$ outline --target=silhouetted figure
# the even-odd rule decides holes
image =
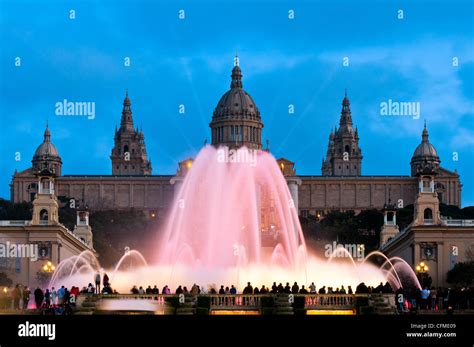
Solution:
[[[271,293],[277,293],[278,291],[278,285],[277,287],[276,282],[273,282],[273,284],[271,288]]]
[[[297,282],[294,282],[294,284],[291,289],[291,293],[294,294],[298,294],[299,290],[299,286],[298,286]]]
[[[360,283],[356,288],[356,294],[365,294],[369,293],[369,289],[365,284],[364,282]]]
[[[318,292],[318,294],[326,294],[326,287],[324,286],[320,288]]]
[[[306,290],[304,285],[303,284],[300,290],[299,289],[299,294],[308,294],[308,291]]]
[[[289,282],[287,282],[285,287],[284,289],[284,293],[289,294],[291,293],[291,288],[289,284]]]
[[[110,284],[109,282],[109,278],[107,274],[105,273],[104,272],[103,281],[103,286],[105,286]]]
[[[36,307],[37,309],[41,308],[41,307],[44,297],[43,291],[38,287],[34,292],[35,301]]]
[[[253,292],[253,287],[252,287],[250,282],[248,282],[246,287],[244,288],[243,293],[244,294],[252,294]]]

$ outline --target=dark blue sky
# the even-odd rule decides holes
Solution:
[[[42,140],[45,123],[49,120],[53,140],[63,158],[63,174],[110,174],[114,129],[119,122],[125,89],[129,90],[135,124],[143,127],[149,157],[153,161],[153,174],[173,174],[176,170],[178,161],[196,154],[206,138],[210,140],[209,124],[215,105],[229,86],[234,53],[238,51],[244,76],[244,87],[252,96],[260,109],[265,127],[262,139],[270,139],[270,149],[276,157],[285,157],[296,162],[297,174],[319,174],[331,127],[338,123],[344,89],[348,89],[354,121],[359,130],[360,143],[364,156],[362,170],[364,175],[408,175],[410,158],[421,139],[423,119],[427,120],[431,141],[437,149],[445,168],[459,171],[463,185],[463,205],[474,205],[473,165],[474,161],[474,46],[473,1],[246,1],[106,1],[99,5],[94,1],[2,1],[0,5],[0,112],[1,138],[0,197],[9,198],[9,182],[15,169],[22,170],[29,167],[33,153]],[[55,103],[64,99],[96,103],[96,118],[55,116]],[[380,115],[380,103],[389,100],[421,103],[421,118]],[[288,114],[288,104],[295,104],[295,115]],[[124,67],[124,57],[131,57],[131,67]],[[288,20],[289,9],[295,10],[295,20]],[[71,8],[76,11],[76,20],[68,19]],[[178,114],[180,103],[187,107],[184,115]],[[178,19],[179,9],[185,10],[185,20]],[[404,10],[404,20],[397,19],[398,9]],[[349,66],[344,68],[342,61],[345,56],[349,57]],[[452,67],[453,56],[459,58],[459,66]],[[21,57],[21,67],[15,67],[15,57]],[[21,152],[21,161],[15,161],[15,152]],[[453,152],[458,152],[459,160],[453,161]]]

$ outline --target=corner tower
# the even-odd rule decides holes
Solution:
[[[144,136],[142,130],[134,129],[131,107],[131,103],[127,90],[123,105],[123,106],[120,128],[115,130],[114,142],[115,144],[111,154],[112,166],[112,175],[151,175],[152,171],[151,161],[148,162]]]
[[[429,136],[425,120],[424,127],[422,134],[422,141],[415,150],[410,163],[411,167],[411,176],[416,176],[421,168],[425,168],[426,164],[430,164],[434,169],[439,169],[440,165],[440,159],[435,148],[429,141]]]
[[[47,123],[44,135],[44,139],[42,143],[37,148],[32,159],[32,165],[35,172],[41,171],[46,169],[52,172],[57,176],[61,176],[62,166],[62,161],[57,150],[55,146],[51,141],[51,133]]]

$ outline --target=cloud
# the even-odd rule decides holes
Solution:
[[[239,53],[240,64],[245,71],[251,71],[252,75],[263,74],[278,71],[293,69],[300,65],[314,60],[316,56],[312,54],[293,55],[275,51],[263,53],[259,52]],[[224,56],[221,51],[219,54],[200,54],[193,56],[183,56],[177,59],[167,59],[166,61],[169,65],[184,67],[183,73],[188,77],[192,75],[191,66],[201,68],[203,64],[214,73],[220,73],[224,71],[228,71],[234,64],[234,56]]]
[[[459,132],[459,128],[464,117],[473,117],[474,101],[463,94],[460,67],[452,67],[453,57],[459,57],[460,64],[467,64],[474,61],[472,50],[468,43],[443,40],[428,40],[414,44],[408,44],[389,46],[374,46],[345,51],[327,52],[320,54],[318,58],[322,63],[338,64],[342,65],[342,58],[347,56],[350,60],[350,68],[355,70],[369,68],[377,78],[377,83],[383,83],[390,78],[391,85],[396,84],[399,88],[391,90],[384,88],[389,93],[380,102],[390,99],[406,102],[412,101],[421,103],[421,119],[427,119],[430,125],[441,125],[451,132]],[[373,103],[364,110],[371,120],[371,130],[385,133],[396,136],[402,136],[418,134],[420,127],[414,125],[412,117],[406,117],[397,123],[398,131],[393,132],[393,126],[382,121],[378,107],[379,103]],[[367,76],[368,80],[373,76]],[[384,80],[379,76],[385,76]]]

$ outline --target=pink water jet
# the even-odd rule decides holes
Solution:
[[[200,152],[186,176],[177,194],[158,248],[157,259],[158,264],[194,266],[211,269],[239,266],[246,267],[251,265],[270,264],[293,268],[302,265],[298,258],[306,256],[306,249],[297,213],[285,180],[273,156],[265,151],[254,151],[243,148],[230,153],[224,148],[217,149],[211,146],[205,146]]]
[[[400,270],[410,281],[417,278],[408,264],[396,259],[394,264],[380,252],[374,252],[357,264],[349,253],[349,261],[336,259],[334,251],[328,260],[308,254],[295,206],[285,179],[272,155],[265,151],[255,151],[242,148],[233,152],[226,149],[207,146],[201,150],[185,177],[176,178],[177,185],[173,204],[163,229],[158,231],[160,238],[156,245],[151,245],[155,258],[150,266],[138,251],[131,251],[122,257],[115,268],[107,271],[111,277],[112,287],[122,293],[128,293],[132,286],[167,285],[173,290],[179,285],[199,284],[205,292],[211,287],[234,284],[241,290],[249,280],[254,285],[271,285],[274,281],[283,283],[296,281],[307,286],[313,281],[318,286],[355,286],[363,281],[370,286],[388,280],[394,289],[402,285],[399,275]],[[97,271],[104,272],[92,254],[88,252],[61,262],[49,285],[83,286],[92,281]],[[380,268],[365,261],[375,256],[383,256],[386,261]]]

